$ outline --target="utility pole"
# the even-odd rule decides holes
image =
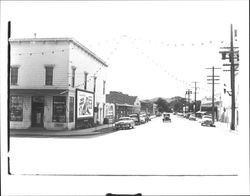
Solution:
[[[217,69],[222,69],[217,67],[216,69],[214,66],[210,68],[205,68],[208,69],[212,69],[212,75],[207,76],[208,78],[207,77],[208,84],[212,84],[212,118],[213,124],[215,120],[214,119],[214,86],[215,84],[219,84],[220,83],[215,83],[215,81],[219,81],[220,80],[218,74],[216,77],[214,74],[214,70]],[[212,82],[212,83],[209,82],[213,81]]]
[[[186,113],[186,95],[187,93],[185,91],[185,95],[184,108],[184,113]]]
[[[11,48],[9,40],[11,36],[11,21],[8,21],[8,27],[7,34],[8,32],[8,37],[7,44],[8,42],[7,49],[7,59],[8,75],[8,98],[10,93],[10,91],[9,93],[10,89],[10,69],[11,61],[10,63],[11,59]],[[7,122],[8,120],[7,124],[8,134],[7,133],[8,137],[8,149],[7,149],[9,153],[10,147],[10,120],[9,122],[10,118],[8,114],[7,116]],[[9,99],[7,101],[7,110],[8,112],[10,107]]]
[[[230,125],[231,130],[235,130],[235,72],[234,67],[235,69],[234,64],[234,57],[233,40],[233,28],[231,23],[231,28],[230,45],[230,54],[231,70],[231,87],[232,93],[231,100],[232,106],[231,104],[232,109],[231,116],[231,127]]]
[[[238,62],[239,60],[239,52],[238,50],[236,51],[233,49],[239,49],[237,48],[239,47],[234,47],[234,42],[233,26],[231,23],[230,32],[230,47],[221,47],[221,49],[230,49],[226,51],[220,51],[220,52],[222,55],[222,60],[230,59],[229,60],[230,64],[223,64],[223,66],[230,66],[230,70],[222,70],[225,71],[230,71],[231,89],[231,94],[229,94],[231,97],[231,121],[230,128],[231,130],[235,130],[235,72],[239,70],[237,69],[240,63],[235,63],[235,59],[237,59]]]
[[[195,112],[194,110],[195,114],[195,118],[196,117],[196,113],[197,107],[196,100],[197,88],[198,88],[197,85],[198,82],[196,81],[192,83],[196,84],[195,85],[194,89],[195,89],[194,99],[195,101]]]
[[[192,94],[192,92],[189,88],[186,92],[186,93],[188,96],[188,112],[190,112],[190,94]]]
[[[7,31],[8,36],[7,45],[7,61],[8,77],[8,83],[7,81],[8,90],[7,107],[7,111],[9,111],[10,107],[9,99],[10,91],[10,73],[11,57],[11,48],[9,40],[11,36],[11,21],[8,21],[8,27]],[[8,114],[7,116],[7,150],[8,154],[10,150],[10,118]],[[10,166],[10,161],[9,154],[7,158],[8,174],[11,175]]]

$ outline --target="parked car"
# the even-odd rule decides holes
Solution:
[[[192,113],[185,113],[184,117],[188,119],[189,119],[189,118],[191,114]]]
[[[196,121],[196,119],[195,115],[191,114],[189,117],[189,121],[190,120]]]
[[[197,112],[196,113],[196,117],[201,119],[203,117],[201,116],[207,115],[207,112],[203,111],[199,111]]]
[[[140,115],[140,119],[143,124],[144,122],[144,118],[145,120],[145,122],[151,121],[150,116],[150,114],[142,113]]]
[[[213,124],[212,116],[208,115],[204,115],[201,120],[200,123],[201,121],[201,126],[208,126],[215,127],[214,122]]]
[[[142,124],[146,123],[146,117],[144,115],[140,115],[140,123]]]
[[[146,121],[151,121],[150,114],[147,114],[146,117]]]
[[[121,129],[125,129],[134,128],[135,124],[134,120],[132,118],[128,117],[121,117],[115,124],[115,129],[117,130]]]
[[[135,123],[135,125],[140,125],[141,123],[140,119],[140,115],[136,113],[132,114],[130,114],[129,117],[133,119]]]
[[[159,111],[156,115],[156,117],[160,117],[162,115]]]

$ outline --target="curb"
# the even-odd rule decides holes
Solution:
[[[39,133],[25,132],[21,133],[19,132],[12,133],[10,131],[10,136],[13,137],[68,137],[85,136],[90,136],[101,135],[109,133],[115,132],[117,131],[112,128],[114,127],[104,127],[106,128],[97,129],[99,130],[94,130],[90,132],[83,132],[80,130],[72,132],[68,131],[58,132],[56,134],[52,132],[47,133],[49,132],[44,133],[40,132]]]

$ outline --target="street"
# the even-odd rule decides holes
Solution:
[[[129,130],[122,130],[112,133],[100,136],[88,137],[62,138],[19,138],[11,137],[10,150],[10,169],[12,174],[38,174],[95,175],[99,174],[104,175],[203,175],[238,175],[239,171],[239,166],[238,159],[239,153],[236,147],[238,144],[237,134],[218,127],[203,127],[196,121],[190,121],[181,117],[172,115],[172,123],[163,123],[161,117],[158,117],[145,124],[141,125]]]

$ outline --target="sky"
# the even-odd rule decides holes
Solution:
[[[185,96],[185,90],[194,88],[194,81],[197,81],[198,90],[197,99],[200,99],[211,94],[211,86],[206,83],[206,76],[211,74],[211,70],[205,69],[212,66],[223,67],[219,51],[221,46],[229,46],[230,36],[230,23],[238,30],[239,44],[247,39],[244,35],[248,35],[246,28],[248,24],[248,1],[242,1],[174,1],[138,1],[134,2],[128,1],[93,1],[76,1],[72,2],[64,1],[57,1],[53,2],[47,1],[32,2],[30,1],[12,2],[3,1],[1,5],[1,24],[7,27],[7,21],[12,21],[12,38],[33,38],[35,33],[38,38],[57,37],[73,37],[103,59],[109,65],[107,77],[107,91],[118,91],[145,99],[157,97]],[[224,74],[222,70],[218,70],[218,74]],[[220,87],[215,90],[220,93]],[[221,81],[222,84],[230,81]]]

